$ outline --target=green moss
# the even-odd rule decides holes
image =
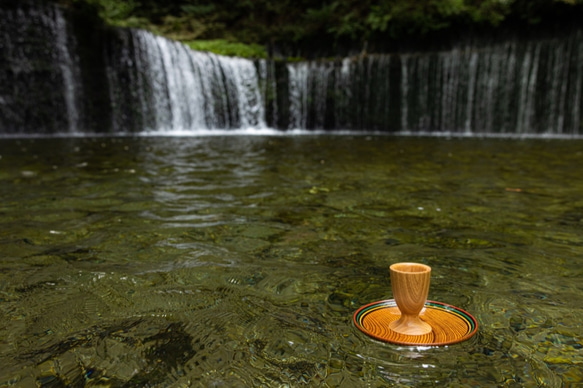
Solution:
[[[200,51],[208,51],[220,55],[241,57],[246,58],[267,58],[267,53],[264,47],[258,44],[248,44],[237,42],[232,42],[221,39],[217,39],[215,40],[201,40],[183,41],[182,43],[186,44],[192,49]]]
[[[307,59],[303,57],[295,57],[289,56],[286,58],[287,62],[299,62],[304,61]]]

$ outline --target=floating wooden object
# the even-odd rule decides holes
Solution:
[[[431,273],[431,268],[427,265],[416,263],[398,263],[390,266],[390,271],[391,285],[395,301],[400,311],[401,315],[399,319],[390,323],[389,327],[394,331],[400,334],[407,335],[423,335],[427,334],[433,330],[431,326],[420,319],[419,314],[423,307],[427,299],[429,289]]]
[[[425,265],[416,263],[399,263],[391,265],[391,285],[395,299],[373,302],[358,309],[355,313],[353,319],[357,328],[366,334],[376,339],[387,342],[404,345],[425,345],[436,346],[453,344],[469,339],[477,332],[477,321],[471,314],[457,307],[438,302],[426,300],[429,288],[431,268]]]
[[[439,346],[452,344],[464,341],[472,337],[477,331],[478,324],[474,317],[462,309],[443,303],[432,301],[427,301],[424,308],[419,315],[420,319],[430,325],[432,329],[429,333],[422,335],[408,335],[397,333],[390,328],[390,323],[398,320],[401,314],[394,299],[379,301],[360,307],[354,314],[354,322],[357,328],[366,334],[378,340],[403,345],[420,345]]]

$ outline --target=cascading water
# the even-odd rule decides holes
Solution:
[[[278,99],[277,82],[275,62],[272,61],[261,60],[257,62],[259,70],[259,74],[261,89],[263,93],[262,98],[265,104],[263,111],[265,112],[266,117],[266,121],[272,123],[276,128],[279,118]]]
[[[435,131],[465,133],[513,133],[578,134],[582,129],[581,103],[583,68],[583,34],[579,30],[567,39],[554,39],[524,42],[514,41],[483,47],[460,47],[444,52],[391,55],[372,55],[346,59],[339,62],[316,62],[289,64],[290,104],[290,127],[300,123],[305,128],[322,128],[323,117],[333,117],[326,127],[341,129],[375,129],[408,132]]]
[[[308,88],[309,82],[308,77],[309,73],[309,63],[302,63],[294,66],[288,64],[289,80],[289,102],[290,116],[289,125],[290,129],[299,128],[306,128],[307,124],[307,111],[308,105],[307,100],[309,91]]]
[[[290,109],[289,128],[328,129],[359,129],[382,130],[391,119],[391,111],[389,102],[391,77],[391,55],[351,58],[346,58],[339,61],[320,61],[293,63],[287,65],[289,81],[289,101]]]
[[[263,102],[259,85],[259,78],[255,64],[250,60],[220,56],[191,50],[182,44],[139,30],[119,30],[120,37],[123,43],[121,47],[128,47],[121,56],[115,54],[109,57],[107,70],[112,107],[112,126],[115,132],[127,131],[132,128],[137,131],[144,130],[156,131],[225,128],[258,128],[265,127]]]
[[[583,31],[562,32],[561,37],[537,40],[510,39],[491,45],[469,44],[438,52],[365,55],[340,59],[289,63],[273,60],[246,60],[193,51],[185,45],[139,30],[105,28],[99,25],[84,28],[73,16],[57,7],[25,0],[16,4],[0,6],[0,133],[61,133],[86,132],[121,133],[182,131],[273,127],[285,129],[365,130],[407,133],[436,132],[471,134],[581,134],[583,130]]]
[[[258,72],[258,65],[251,60],[225,57],[191,50],[186,46],[144,31],[123,29],[109,30],[99,42],[100,46],[88,49],[81,54],[87,56],[89,52],[102,52],[104,67],[102,81],[91,80],[92,87],[84,87],[84,83],[93,76],[94,68],[80,66],[77,53],[81,51],[74,39],[74,30],[58,7],[25,2],[6,8],[0,5],[0,43],[3,49],[0,53],[0,133],[72,133],[95,127],[94,122],[104,122],[103,117],[110,117],[97,131],[118,133],[148,131],[248,128],[265,128],[265,110]],[[102,95],[107,96],[107,100],[96,98]]]
[[[64,94],[68,123],[68,132],[76,132],[79,120],[77,104],[78,90],[80,83],[78,82],[79,70],[78,63],[73,58],[69,50],[68,35],[66,29],[66,24],[62,14],[58,9],[55,9],[55,14],[54,16],[56,37],[55,42],[59,57],[59,64],[62,73]]]

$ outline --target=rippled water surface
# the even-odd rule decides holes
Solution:
[[[221,386],[238,387],[321,386],[325,387],[438,386],[556,387],[583,382],[583,141],[574,140],[447,139],[394,137],[308,136],[294,137],[232,137],[146,138],[0,139],[0,386]],[[351,322],[355,309],[370,302],[390,298],[389,265],[401,261],[420,261],[434,268],[429,299],[456,305],[474,314],[480,326],[478,334],[468,341],[447,347],[404,347],[377,342],[358,331]]]

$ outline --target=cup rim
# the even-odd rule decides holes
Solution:
[[[400,263],[395,263],[390,266],[390,271],[392,271],[404,274],[415,274],[431,272],[431,267],[427,265],[421,263],[409,262],[398,262]]]

